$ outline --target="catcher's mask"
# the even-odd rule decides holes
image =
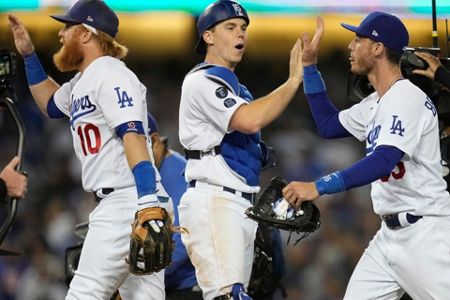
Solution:
[[[219,23],[229,19],[236,18],[241,18],[245,20],[249,25],[250,21],[248,15],[246,11],[242,5],[234,1],[228,0],[223,0],[212,3],[202,12],[197,21],[198,39],[195,50],[199,54],[206,54],[206,46],[202,36],[205,31],[213,27]]]

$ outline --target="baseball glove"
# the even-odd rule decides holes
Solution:
[[[303,202],[300,208],[296,210],[290,206],[282,196],[282,189],[287,185],[287,181],[280,177],[274,177],[257,200],[254,206],[247,209],[245,213],[249,217],[255,220],[280,229],[298,233],[312,233],[320,227],[320,212],[316,205],[310,201]]]
[[[165,209],[161,207],[149,207],[136,212],[134,221],[132,225],[132,231],[130,237],[130,250],[128,260],[130,273],[137,275],[145,275],[160,271],[168,266],[171,262],[171,258],[174,247],[172,223],[170,217]]]

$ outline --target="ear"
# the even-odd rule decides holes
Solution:
[[[80,38],[81,43],[85,44],[90,41],[90,38],[91,40],[93,34],[94,34],[93,32],[87,29],[82,32],[84,33],[81,33]]]
[[[152,144],[152,148],[155,144],[156,145],[157,142],[159,142],[159,134],[154,133],[150,135],[151,140]]]
[[[380,42],[376,42],[374,45],[374,51],[376,56],[377,54],[377,56],[384,52],[386,48],[385,48],[384,44]]]
[[[213,45],[214,43],[214,38],[213,34],[211,30],[205,30],[202,37],[203,37],[203,39],[206,44]]]

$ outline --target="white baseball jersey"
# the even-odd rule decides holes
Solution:
[[[213,81],[205,76],[205,69],[187,75],[183,83],[180,107],[179,122],[179,136],[181,144],[187,149],[194,150],[208,151],[221,143],[224,136],[228,131],[228,125],[233,114],[239,106],[247,104],[246,100],[233,94],[222,85]],[[248,186],[243,178],[229,167],[221,155],[208,155],[200,160],[194,159],[188,160],[185,174],[187,182],[195,179],[222,186],[226,186],[244,192],[251,193],[255,193],[259,191],[259,186]]]
[[[61,86],[54,95],[55,104],[62,112],[70,117],[70,124],[75,152],[82,165],[82,181],[85,191],[95,191],[102,188],[120,188],[134,186],[135,182],[125,157],[123,141],[115,135],[115,129],[118,125],[132,121],[140,121],[147,129],[146,87],[141,83],[133,72],[128,69],[122,61],[109,56],[105,56],[97,59],[89,65],[83,73],[77,73],[73,79]],[[148,130],[144,130],[146,135]]]
[[[136,276],[129,273],[129,267],[125,260],[129,252],[130,225],[133,221],[135,212],[139,209],[134,178],[126,159],[123,142],[115,133],[115,127],[126,122],[133,127],[133,121],[141,121],[149,144],[147,148],[152,159],[151,143],[146,130],[148,126],[146,102],[146,88],[130,70],[119,60],[105,55],[95,60],[81,73],[76,74],[72,80],[64,84],[54,95],[55,104],[64,113],[70,117],[70,124],[75,152],[82,165],[82,178],[83,186],[86,191],[96,191],[103,188],[114,188],[114,191],[103,198],[89,216],[89,228],[82,250],[78,268],[72,282],[66,299],[109,299],[118,288],[123,299],[146,299],[157,300],[165,298],[164,283],[164,271],[145,276]],[[172,202],[159,181],[159,172],[155,168],[157,193],[160,199],[166,199],[160,205],[166,208],[169,214],[173,213]]]
[[[366,140],[366,151],[368,156],[377,147],[383,145],[394,146],[406,154],[388,177],[373,182],[371,194],[375,213],[380,215],[404,212],[410,212],[416,215],[450,215],[450,197],[446,189],[446,184],[442,177],[441,171],[438,124],[437,112],[431,100],[417,87],[408,80],[397,81],[380,99],[376,92],[370,95],[349,109],[340,112],[339,119],[343,126],[360,141]]]
[[[183,195],[178,208],[179,213],[180,225],[188,230],[188,234],[183,234],[182,239],[191,261],[195,267],[198,283],[203,293],[203,299],[210,300],[231,291],[231,284],[238,283],[248,286],[252,267],[254,247],[254,241],[257,223],[246,217],[245,210],[252,204],[239,194],[226,191],[223,187],[234,189],[241,192],[254,193],[259,191],[259,186],[250,186],[246,184],[246,180],[230,168],[221,155],[213,155],[207,154],[201,159],[189,159],[186,166],[185,175],[187,181],[196,180],[195,188],[188,188]],[[196,150],[207,151],[220,144],[227,133],[229,123],[233,114],[239,106],[247,104],[247,100],[235,95],[222,85],[206,77],[204,68],[186,75],[182,88],[179,121],[179,134],[181,145],[190,150]],[[194,217],[201,215],[201,218]]]

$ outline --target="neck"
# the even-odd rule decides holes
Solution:
[[[398,80],[403,79],[403,77],[399,68],[397,67],[396,67],[389,70],[383,70],[383,72],[376,72],[368,75],[369,80],[377,92],[379,97],[381,98]]]
[[[226,60],[221,57],[213,55],[208,52],[206,55],[205,60],[204,60],[206,63],[218,65],[222,66],[229,69],[234,72],[234,70],[237,65],[237,63],[235,64],[230,62]]]
[[[101,50],[97,47],[90,47],[84,51],[84,55],[82,63],[80,64],[79,71],[82,72],[95,60],[100,57],[105,55],[100,51]]]

